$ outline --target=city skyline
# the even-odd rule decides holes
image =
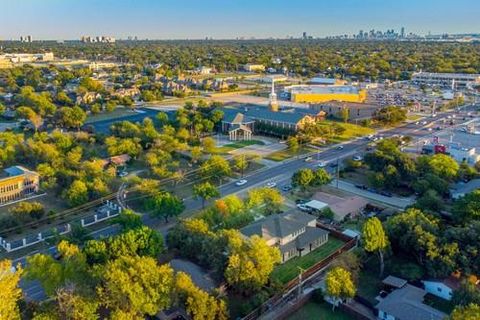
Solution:
[[[1,0],[3,10],[0,14],[0,39],[6,40],[17,39],[22,35],[31,35],[38,40],[63,40],[78,39],[84,35],[107,35],[122,39],[135,35],[140,39],[203,39],[207,37],[217,39],[254,38],[272,38],[301,37],[304,32],[313,37],[322,37],[346,34],[355,34],[359,31],[395,29],[398,33],[403,26],[407,33],[426,34],[438,34],[477,33],[480,29],[480,22],[474,17],[480,8],[480,4],[472,0],[460,0],[455,2],[426,0],[421,3],[411,0],[394,3],[386,3],[376,0],[359,1],[349,0],[338,3],[321,3],[317,1],[299,0],[294,3],[283,0],[258,3],[250,0],[225,2],[217,0],[197,1],[185,0],[180,4],[124,0],[118,1],[106,0],[99,4],[92,0],[80,1],[69,0],[65,1],[51,0],[42,1],[26,0],[19,3],[13,1]]]

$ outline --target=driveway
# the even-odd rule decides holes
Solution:
[[[189,261],[178,259],[174,259],[169,262],[171,266],[176,272],[180,271],[184,272],[190,275],[195,285],[208,292],[210,292],[217,287],[215,281],[211,278],[209,274],[199,266]]]

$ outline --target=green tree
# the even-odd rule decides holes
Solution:
[[[171,297],[174,282],[173,271],[170,266],[166,265],[159,266],[155,260],[149,257],[129,256],[123,256],[115,260],[107,262],[101,274],[101,283],[97,288],[97,293],[102,304],[113,312],[120,311],[140,318],[146,314],[152,316],[158,312],[167,308],[171,305]]]
[[[168,223],[168,218],[175,217],[181,214],[185,208],[183,201],[176,196],[171,193],[167,192],[161,192],[147,199],[145,207],[150,211],[151,216],[158,218],[163,218],[165,221],[165,223]]]
[[[480,220],[480,190],[476,190],[467,194],[454,202],[452,211],[456,220],[460,222],[475,220]]]
[[[298,139],[295,137],[292,136],[287,139],[287,145],[290,151],[295,154],[299,151],[300,145]]]
[[[240,169],[241,176],[243,179],[244,173],[244,172],[248,167],[249,166],[249,162],[246,155],[244,154],[236,156],[235,156],[233,160],[234,160],[234,165],[239,171]]]
[[[79,180],[75,180],[69,188],[64,192],[64,196],[65,198],[68,202],[71,207],[73,207],[78,206],[87,202],[88,200],[88,189],[86,185],[83,181]]]
[[[315,178],[315,174],[314,173],[311,169],[305,168],[297,171],[293,174],[292,179],[292,185],[295,187],[299,187],[304,191],[311,185]]]
[[[429,165],[432,172],[441,177],[450,181],[457,177],[459,169],[460,168],[457,162],[451,157],[447,155],[443,154],[436,154],[430,158]]]
[[[384,276],[383,275],[384,269],[384,252],[388,245],[388,239],[386,235],[382,225],[379,219],[374,217],[367,220],[364,224],[362,230],[362,240],[364,249],[368,252],[376,252],[379,254],[380,266],[380,277]]]
[[[321,168],[319,169],[317,169],[314,173],[314,177],[312,181],[312,185],[315,186],[322,186],[327,184],[331,182],[332,181],[332,177],[330,175],[325,169]]]
[[[58,305],[56,314],[57,312],[61,319],[74,320],[96,320],[100,318],[97,312],[99,305],[100,304],[93,299],[82,296],[76,293],[70,289],[59,289],[56,294],[56,298]]]
[[[456,306],[449,318],[451,320],[475,320],[480,319],[480,305],[476,304],[471,304],[467,306]]]
[[[204,177],[211,180],[216,180],[218,181],[227,176],[231,176],[231,168],[229,162],[221,156],[213,156],[207,160],[201,165],[200,170],[200,174]]]
[[[264,187],[265,188],[258,188],[250,190],[247,197],[246,203],[248,208],[263,208],[264,214],[269,215],[275,213],[279,211],[284,199],[281,194],[277,189]]]
[[[206,207],[205,206],[205,202],[213,198],[219,197],[220,193],[217,187],[209,182],[206,182],[195,185],[194,184],[193,191],[195,198],[201,198],[202,200],[202,208]]]

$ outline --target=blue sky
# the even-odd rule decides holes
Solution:
[[[356,32],[361,29],[365,30],[393,28],[399,30],[401,26],[405,26],[407,32],[426,33],[463,33],[480,32],[480,0],[284,0],[103,0],[0,0],[0,39],[10,39],[29,34],[38,39],[76,39],[83,35],[110,35],[125,39],[128,35],[154,39],[177,39],[213,37],[217,39],[224,38],[249,37],[253,36],[258,38],[294,36],[299,37],[303,31],[314,36],[321,36]]]

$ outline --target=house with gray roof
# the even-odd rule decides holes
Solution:
[[[304,256],[324,244],[328,241],[328,231],[316,227],[316,217],[302,212],[294,211],[284,213],[271,215],[253,223],[239,230],[244,236],[249,237],[256,235],[261,237],[266,241],[269,246],[274,246],[278,247],[281,253],[283,263],[296,256]]]
[[[385,281],[390,283],[393,279],[393,287],[401,286],[398,289],[394,290],[385,297],[383,298],[379,297],[380,302],[375,307],[378,311],[378,319],[397,320],[441,320],[447,318],[446,314],[423,303],[424,297],[427,292],[422,289],[409,284],[401,279],[392,277],[393,278],[386,278]]]

